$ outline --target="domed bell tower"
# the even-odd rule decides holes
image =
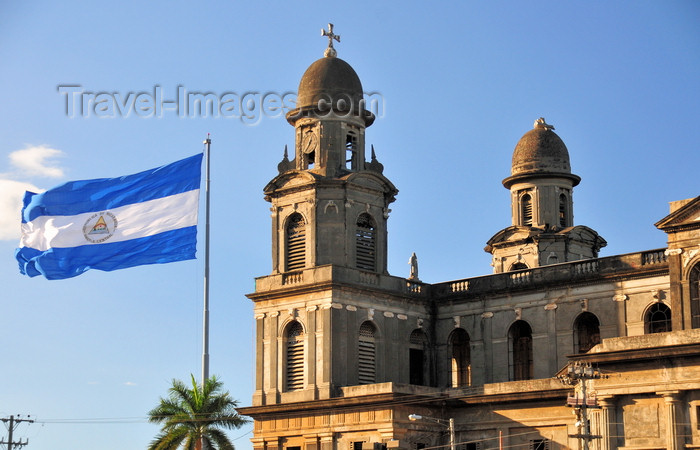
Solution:
[[[606,245],[606,241],[593,230],[584,226],[574,226],[573,213],[573,187],[579,184],[580,177],[571,173],[568,149],[554,130],[553,126],[546,123],[543,117],[535,121],[534,128],[525,134],[518,142],[513,153],[511,175],[503,180],[503,186],[511,191],[511,205],[512,225],[493,236],[488,242],[485,250],[493,255],[494,272],[497,273],[597,257],[599,249]]]
[[[293,159],[289,160],[286,148],[282,162],[278,165],[279,175],[264,188],[265,198],[272,203],[272,239],[273,273],[286,273],[324,265],[333,264],[375,273],[387,273],[387,223],[390,205],[398,191],[383,174],[383,166],[378,162],[372,148],[370,161],[366,161],[365,130],[376,120],[374,115],[364,107],[362,83],[353,68],[337,56],[332,42],[340,39],[331,29],[323,34],[329,38],[329,45],[322,58],[311,64],[302,77],[298,89],[296,108],[287,114],[287,120],[295,129],[295,146]]]

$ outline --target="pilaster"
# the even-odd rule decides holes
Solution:
[[[616,400],[614,396],[598,396],[598,402],[601,407],[601,430],[600,430],[602,437],[600,441],[600,450],[613,450],[618,448],[617,442],[616,421]]]
[[[681,405],[681,391],[663,391],[656,394],[663,396],[666,413],[666,445],[667,450],[679,450],[685,448],[685,440],[682,436],[681,429],[682,420]]]

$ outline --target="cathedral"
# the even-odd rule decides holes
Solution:
[[[255,279],[255,291],[247,296],[254,302],[256,366],[252,405],[238,411],[254,419],[254,450],[508,449],[700,449],[700,197],[670,203],[670,213],[654,225],[668,235],[667,247],[608,257],[597,256],[607,241],[594,230],[574,222],[573,191],[581,179],[572,172],[567,146],[542,117],[521,137],[513,151],[511,173],[501,183],[510,191],[512,224],[496,233],[484,246],[492,256],[493,274],[433,284],[420,282],[415,257],[408,279],[387,272],[387,234],[390,205],[398,193],[365,138],[376,117],[364,107],[362,82],[352,67],[336,55],[331,27],[325,56],[311,64],[300,79],[296,107],[286,115],[295,132],[293,159],[286,154],[263,192],[271,210],[272,273]]]

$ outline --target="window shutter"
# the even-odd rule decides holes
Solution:
[[[526,194],[521,198],[522,218],[522,226],[532,226],[533,222],[533,213],[532,200],[530,194]]]
[[[376,359],[375,328],[370,322],[366,322],[361,325],[359,332],[358,365],[358,384],[371,384],[376,382]]]
[[[370,215],[365,213],[359,216],[356,226],[356,267],[361,270],[376,271],[376,228],[373,220]]]
[[[303,389],[304,379],[304,352],[303,329],[300,323],[294,322],[289,326],[287,336],[286,361],[286,389],[289,391]]]
[[[289,219],[286,230],[286,267],[288,271],[302,269],[305,267],[306,245],[306,224],[301,214],[295,213]]]

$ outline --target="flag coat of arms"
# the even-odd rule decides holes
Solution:
[[[198,208],[203,153],[158,168],[127,176],[69,182],[40,194],[26,192],[22,212],[22,234],[19,248],[14,252],[21,272],[31,277],[43,275],[48,279],[60,279],[74,277],[90,269],[109,271],[147,264],[167,263],[195,258]]]

